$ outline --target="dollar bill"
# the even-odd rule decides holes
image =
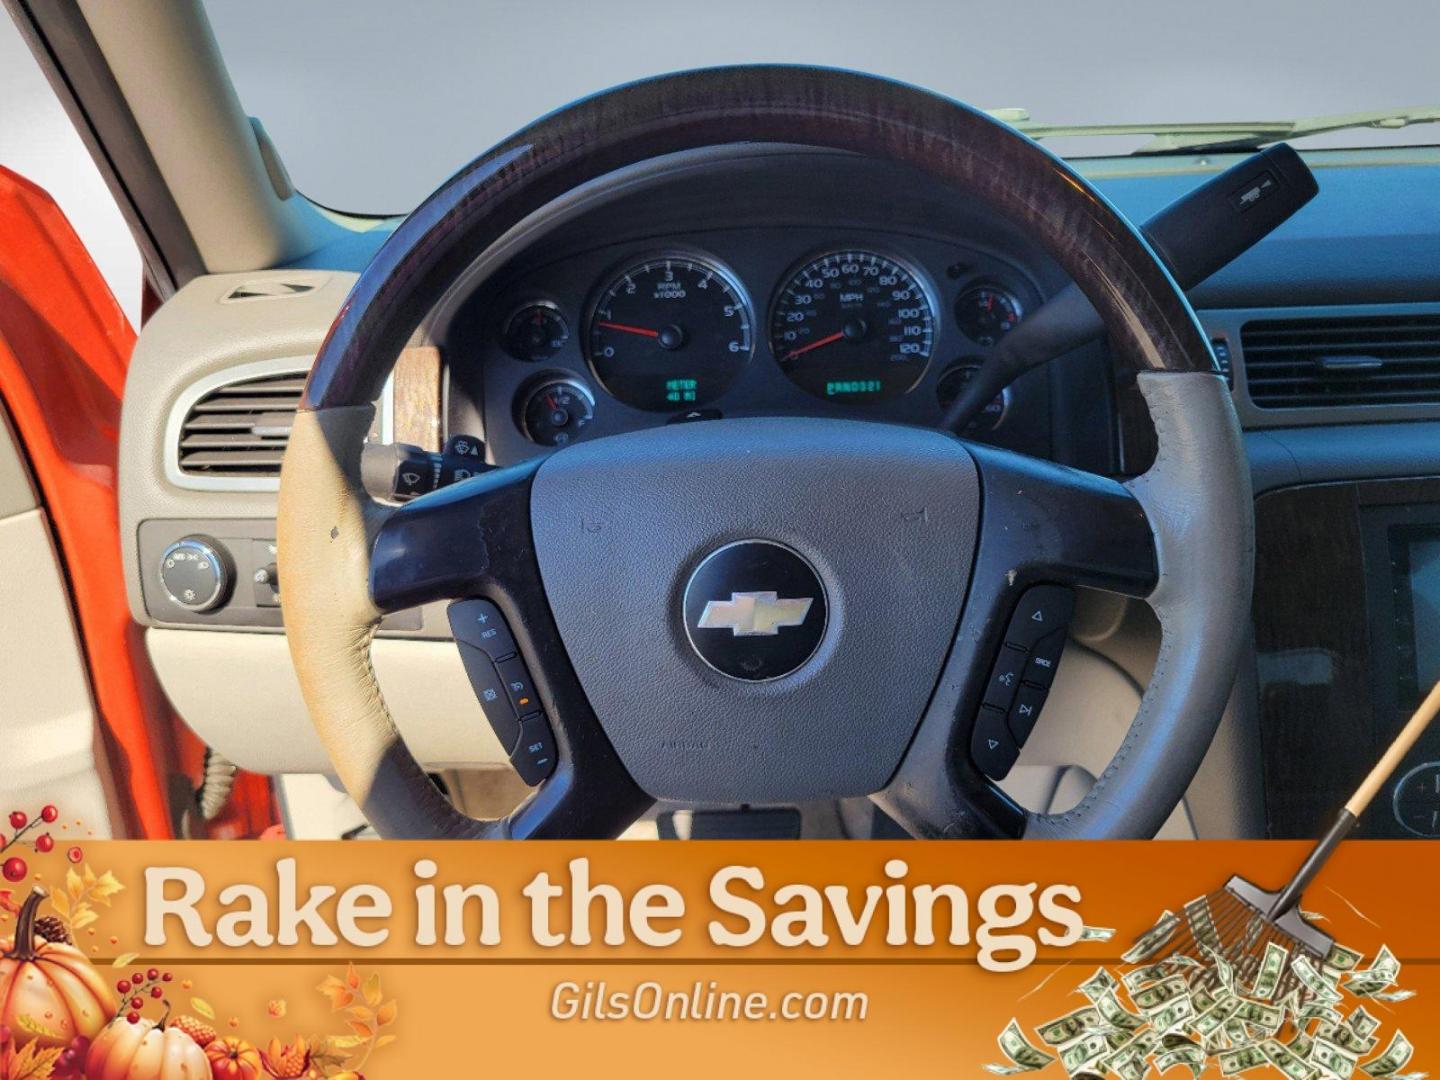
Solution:
[[[1232,997],[1219,1002],[1197,1016],[1191,1028],[1204,1038],[1222,1029],[1225,1022],[1231,1019],[1240,1006],[1239,1000]]]
[[[1284,1020],[1283,1010],[1276,1006],[1261,1002],[1242,998],[1232,1019],[1256,1026],[1272,1034],[1280,1028]]]
[[[1326,1038],[1315,1037],[1309,1058],[1326,1073],[1344,1080],[1352,1075],[1358,1058]]]
[[[1189,921],[1192,934],[1197,942],[1212,949],[1219,949],[1221,944],[1209,907],[1207,898],[1202,897],[1186,905],[1184,911]]]
[[[1183,976],[1175,975],[1167,978],[1158,983],[1143,988],[1131,994],[1132,1001],[1139,1009],[1148,1014],[1164,1006],[1171,1001],[1183,995],[1188,995],[1188,985]]]
[[[1116,980],[1106,968],[1100,967],[1092,976],[1080,983],[1077,989],[1093,1002],[1100,996],[1113,992],[1118,984]]]
[[[1235,989],[1235,982],[1233,968],[1219,951],[1202,946],[1202,950],[1206,953],[1209,958],[1216,977],[1225,990],[1233,993]]]
[[[1140,987],[1150,983],[1157,982],[1169,975],[1172,969],[1168,963],[1163,961],[1144,965],[1124,974],[1121,980],[1128,991],[1132,992]]]
[[[1101,995],[1095,999],[1095,1007],[1103,1021],[1113,1028],[1126,1032],[1132,1032],[1144,1026],[1146,1022],[1143,1018],[1134,1015],[1121,1004],[1113,991]]]
[[[1367,968],[1353,970],[1345,974],[1344,979],[1345,986],[1353,993],[1361,994],[1357,987],[1363,987],[1370,993],[1382,990],[1397,980],[1401,969],[1401,964],[1388,947],[1382,945],[1374,960]]]
[[[1336,1004],[1342,1000],[1342,996],[1338,990],[1316,970],[1309,958],[1302,955],[1295,957],[1290,968],[1297,978],[1314,999],[1328,1005]]]
[[[1323,962],[1324,966],[1343,972],[1355,969],[1364,956],[1361,952],[1346,947],[1338,943],[1333,943]]]
[[[1362,1037],[1371,1035],[1380,1025],[1381,1021],[1368,1012],[1362,1004],[1355,1008],[1345,1020],[1345,1026],[1356,1034]]]
[[[986,1064],[985,1069],[995,1075],[1008,1076],[1022,1072],[1033,1071],[1043,1068],[1055,1060],[1053,1056],[1031,1045],[1025,1038],[1017,1020],[1013,1018],[997,1038],[998,1045],[1011,1063],[1010,1065]]]
[[[1205,1067],[1206,1057],[1204,1050],[1199,1046],[1192,1044],[1188,1046],[1177,1047],[1158,1056],[1155,1061],[1155,1067],[1161,1074],[1182,1063],[1189,1068],[1193,1077],[1198,1077]]]
[[[1188,994],[1169,1003],[1151,1015],[1149,1019],[1153,1029],[1162,1032],[1172,1031],[1195,1016],[1194,1008]]]
[[[1375,1034],[1361,1035],[1343,1023],[1321,1022],[1314,1033],[1319,1037],[1323,1037],[1350,1053],[1358,1056],[1372,1050],[1379,1039]]]
[[[1317,1069],[1282,1044],[1272,1039],[1268,1039],[1260,1045],[1266,1058],[1291,1080],[1308,1080],[1316,1075]]]
[[[1180,925],[1181,920],[1172,912],[1166,910],[1152,928],[1144,933],[1122,956],[1125,963],[1136,964],[1151,957],[1171,941]]]
[[[1078,940],[1083,941],[1099,941],[1104,942],[1109,941],[1115,936],[1115,928],[1088,926],[1082,926],[1081,934]]]
[[[1292,1052],[1302,1057],[1310,1057],[1313,1049],[1314,1037],[1304,1031],[1298,1031],[1286,1044]]]
[[[1379,991],[1363,995],[1374,1001],[1393,1003],[1404,1001],[1415,996],[1415,991],[1406,989],[1398,989],[1393,991]]]
[[[1094,1006],[1086,1006],[1039,1026],[1036,1031],[1042,1041],[1051,1046],[1060,1046],[1069,1042],[1090,1031],[1098,1030],[1103,1026],[1100,1014]]]
[[[1063,1066],[1072,1076],[1111,1051],[1109,1044],[1103,1035],[1096,1033],[1086,1035],[1062,1050],[1060,1059]]]
[[[1274,941],[1266,943],[1264,953],[1251,992],[1251,996],[1262,1001],[1271,1000],[1289,961],[1289,950]]]
[[[1389,1076],[1405,1066],[1413,1055],[1413,1047],[1403,1033],[1397,1030],[1383,1053],[1374,1059],[1360,1064],[1360,1068],[1371,1077]]]
[[[1252,1045],[1221,1052],[1218,1056],[1218,1062],[1222,1075],[1231,1076],[1266,1065],[1269,1060],[1260,1045]]]

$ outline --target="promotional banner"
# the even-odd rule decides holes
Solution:
[[[1145,1076],[1151,1069],[1227,1075],[1275,1069],[1294,1080],[1357,1076],[1417,1080],[1433,1063],[1440,940],[1430,919],[1440,862],[1426,847],[1379,842],[1343,845],[1303,900],[1303,941],[1247,903],[1247,885],[1276,889],[1308,849],[1293,843],[952,844],[795,842],[678,844],[190,843],[71,842],[82,828],[57,821],[13,840],[3,869],[6,952],[0,968],[5,1077],[85,1076],[254,1078],[477,1076],[502,1068],[619,1076],[663,1064],[694,1076],[955,1075]]]

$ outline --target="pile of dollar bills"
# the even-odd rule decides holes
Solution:
[[[1383,1051],[1371,1057],[1381,1040],[1381,1021],[1365,1009],[1365,1002],[1399,1002],[1414,995],[1396,986],[1401,964],[1385,946],[1366,967],[1362,953],[1336,944],[1320,963],[1269,940],[1248,983],[1236,973],[1234,965],[1201,938],[1194,955],[1161,954],[1185,919],[1168,911],[1124,956],[1116,975],[1103,966],[1075,988],[1089,1003],[1034,1029],[1042,1048],[1029,1041],[1017,1020],[1012,1019],[997,1040],[1009,1063],[985,1065],[990,1073],[1004,1077],[1043,1069],[1056,1060],[1076,1080],[1101,1080],[1112,1073],[1124,1080],[1142,1080],[1152,1068],[1162,1073],[1182,1064],[1196,1077],[1212,1064],[1226,1077],[1272,1065],[1292,1080],[1346,1080],[1358,1069],[1376,1080],[1424,1080],[1426,1073],[1402,1073],[1414,1050],[1402,1032],[1396,1030]],[[1085,940],[1107,940],[1114,933],[1104,928],[1086,928]],[[1185,906],[1191,923],[1204,897]]]

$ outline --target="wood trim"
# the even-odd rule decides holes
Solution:
[[[442,432],[441,355],[437,346],[410,346],[401,350],[393,371],[393,438],[395,442],[413,444],[429,451],[438,451],[441,447]]]

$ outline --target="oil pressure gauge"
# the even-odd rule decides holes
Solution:
[[[544,446],[564,446],[575,440],[594,419],[594,398],[580,382],[572,379],[552,379],[537,385],[524,400],[520,412],[521,427],[531,441]]]
[[[1395,785],[1393,796],[1393,811],[1398,824],[1410,833],[1424,837],[1440,837],[1440,761],[1432,761],[1420,765],[1407,772]]]

